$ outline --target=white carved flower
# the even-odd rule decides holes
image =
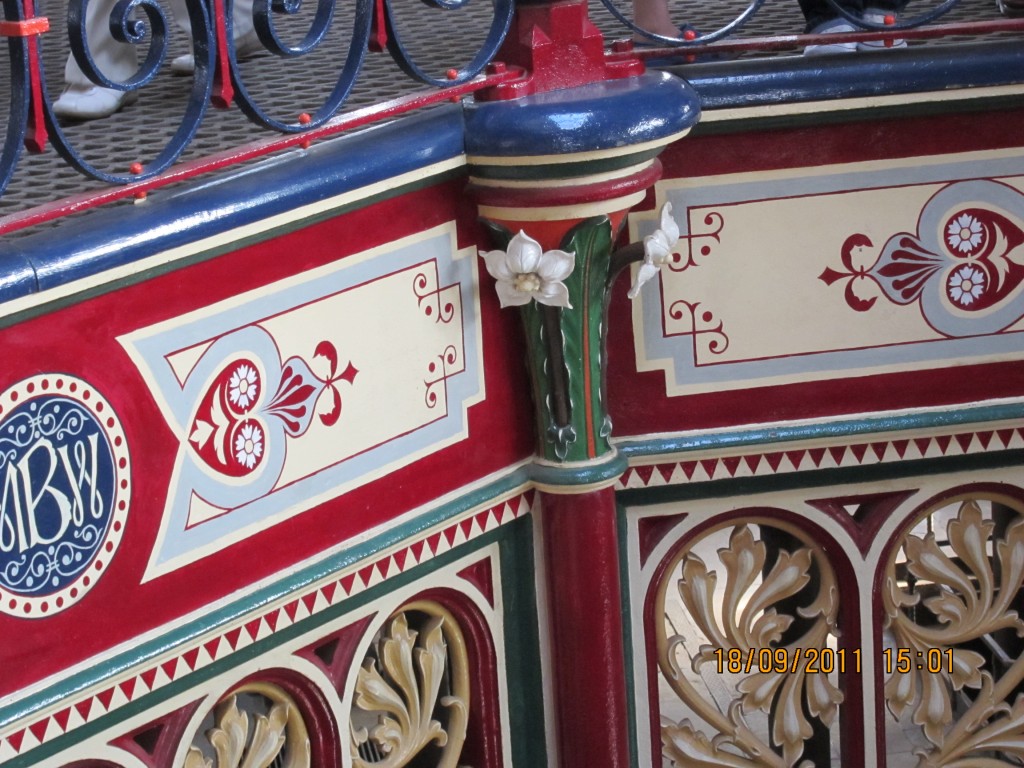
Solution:
[[[966,253],[974,250],[983,240],[983,229],[981,224],[974,216],[964,213],[950,221],[947,231],[947,240],[951,249]]]
[[[481,253],[488,271],[496,281],[496,289],[501,307],[526,305],[533,299],[542,304],[571,308],[568,291],[563,282],[574,270],[575,254],[557,250],[544,252],[539,243],[521,231],[509,241],[507,251],[498,250]]]
[[[247,408],[256,398],[258,387],[256,371],[251,366],[242,364],[232,373],[229,383],[229,396],[231,403],[242,409]]]
[[[247,422],[242,427],[235,441],[236,460],[248,469],[252,468],[263,452],[263,438],[262,431],[255,422]]]
[[[679,229],[672,215],[672,207],[670,202],[666,202],[662,207],[660,213],[660,227],[652,234],[644,237],[644,259],[637,274],[635,281],[628,293],[630,299],[636,298],[642,286],[656,275],[664,264],[668,262],[672,256],[680,235]]]
[[[964,306],[968,306],[983,293],[985,282],[985,276],[982,271],[969,265],[965,265],[956,270],[950,277],[948,285],[951,298],[956,302]]]

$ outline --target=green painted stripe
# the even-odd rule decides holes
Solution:
[[[181,652],[207,634],[225,630],[234,623],[279,601],[285,601],[352,566],[389,548],[445,523],[476,507],[485,506],[523,486],[528,480],[524,469],[517,469],[500,479],[422,515],[411,521],[300,570],[204,616],[177,627],[158,637],[71,676],[13,704],[0,708],[0,730],[110,681],[168,655]],[[326,620],[306,623],[323,615],[334,616],[365,603],[367,594],[375,594],[374,587],[337,604],[338,612],[331,608],[301,622],[304,632]],[[178,691],[176,681],[143,697],[149,707]],[[418,578],[443,566],[448,560],[443,556],[438,556],[414,569]],[[476,549],[492,540],[487,533],[458,549],[459,556]],[[205,675],[205,671],[222,663],[217,662],[182,679],[190,681],[181,690],[193,687],[196,674]],[[134,702],[109,715],[118,719],[103,719],[105,727],[122,719],[119,714],[133,706]],[[403,574],[383,582],[388,590],[405,583]],[[236,656],[248,658],[255,644],[225,658],[224,663]],[[260,642],[270,643],[282,633]],[[36,755],[44,745],[26,754]],[[87,725],[72,731],[77,735]],[[12,768],[23,763],[10,763]]]
[[[846,438],[861,435],[917,430],[945,428],[968,425],[980,428],[990,423],[1024,419],[1024,403],[975,406],[946,410],[850,419],[837,419],[808,424],[774,426],[726,432],[713,432],[646,439],[625,438],[615,442],[620,452],[628,459],[730,448],[820,439]]]
[[[607,158],[597,158],[583,161],[524,165],[491,165],[475,164],[471,161],[469,168],[469,175],[480,178],[510,180],[532,180],[539,181],[580,177],[623,169],[657,157],[663,148],[659,148]]]
[[[506,673],[508,696],[508,714],[511,734],[512,766],[548,766],[545,733],[546,721],[544,705],[535,577],[535,545],[531,518],[524,518],[508,526],[509,534],[499,543],[504,614]]]
[[[626,456],[619,452],[613,452],[592,461],[575,465],[559,466],[535,463],[529,466],[528,470],[531,480],[541,485],[566,487],[595,484],[616,479],[624,473],[628,467]]]

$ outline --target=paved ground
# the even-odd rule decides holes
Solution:
[[[139,101],[113,118],[65,126],[71,142],[89,162],[109,172],[123,172],[133,162],[151,159],[164,147],[183,116],[191,78],[172,75],[166,65],[156,79],[143,89]],[[289,61],[264,53],[242,64],[242,75],[247,87],[276,117],[291,120],[302,111],[313,111],[324,99],[340,73],[351,29],[351,3],[338,3],[339,11],[329,36],[316,53]],[[414,0],[395,0],[402,35],[417,57],[437,76],[468,61],[485,36],[491,13],[490,3],[471,0],[463,10],[445,11]],[[0,201],[0,217],[80,192],[105,186],[79,174],[51,149],[41,155],[22,154],[16,174]],[[228,110],[210,109],[183,159],[196,158],[274,134],[250,122],[236,107]],[[370,54],[343,112],[425,88],[401,72],[387,53]],[[705,31],[721,27],[747,7],[747,0],[720,0],[713,4],[687,0],[671,0],[674,18]],[[795,0],[768,0],[741,34],[748,37],[802,32],[802,18]],[[43,40],[44,65],[51,99],[59,96],[67,50],[59,22],[65,3],[49,0],[41,12],[50,14],[55,30]],[[944,21],[1000,19],[993,0],[963,0]],[[609,41],[629,34],[598,0],[591,0],[591,14]],[[307,0],[299,14],[285,27],[296,42],[305,33],[317,3]],[[171,57],[188,50],[183,34],[173,27]],[[0,83],[0,104],[8,103],[9,78]],[[629,14],[629,0],[615,0],[625,14]],[[910,6],[916,13],[934,5],[921,3]],[[0,130],[6,130],[6,115],[0,115]]]

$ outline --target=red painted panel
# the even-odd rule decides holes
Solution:
[[[0,348],[5,349],[3,386],[42,371],[68,372],[88,381],[108,399],[122,421],[131,451],[133,496],[123,541],[106,574],[79,603],[44,620],[26,620],[0,614],[0,636],[4,637],[4,673],[0,678],[1,697],[154,628],[170,623],[258,580],[287,571],[296,564],[411,509],[531,455],[533,443],[518,317],[500,312],[492,295],[483,296],[481,321],[486,365],[486,401],[469,409],[469,438],[343,496],[325,503],[181,569],[140,585],[159,525],[179,445],[117,337],[336,260],[455,219],[462,248],[483,241],[472,206],[461,195],[462,181],[455,180],[377,204],[39,317],[0,331]]]

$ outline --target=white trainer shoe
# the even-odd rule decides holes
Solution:
[[[805,56],[815,56],[854,53],[859,49],[856,42],[835,42],[810,45],[805,47],[803,52]],[[811,30],[809,34],[819,35],[832,34],[843,34],[854,33],[858,31],[853,25],[843,18],[836,18],[823,22]]]
[[[80,85],[76,84],[67,86],[62,94],[53,105],[54,114],[61,118],[76,120],[89,120],[107,117],[114,114],[123,108],[137,101],[139,94],[135,91],[123,91],[92,85]]]
[[[267,49],[262,45],[254,29],[250,31],[236,41],[235,46],[237,59],[242,60]],[[190,53],[177,57],[172,60],[170,67],[172,72],[183,75],[190,75],[194,73],[195,67],[194,55]]]

